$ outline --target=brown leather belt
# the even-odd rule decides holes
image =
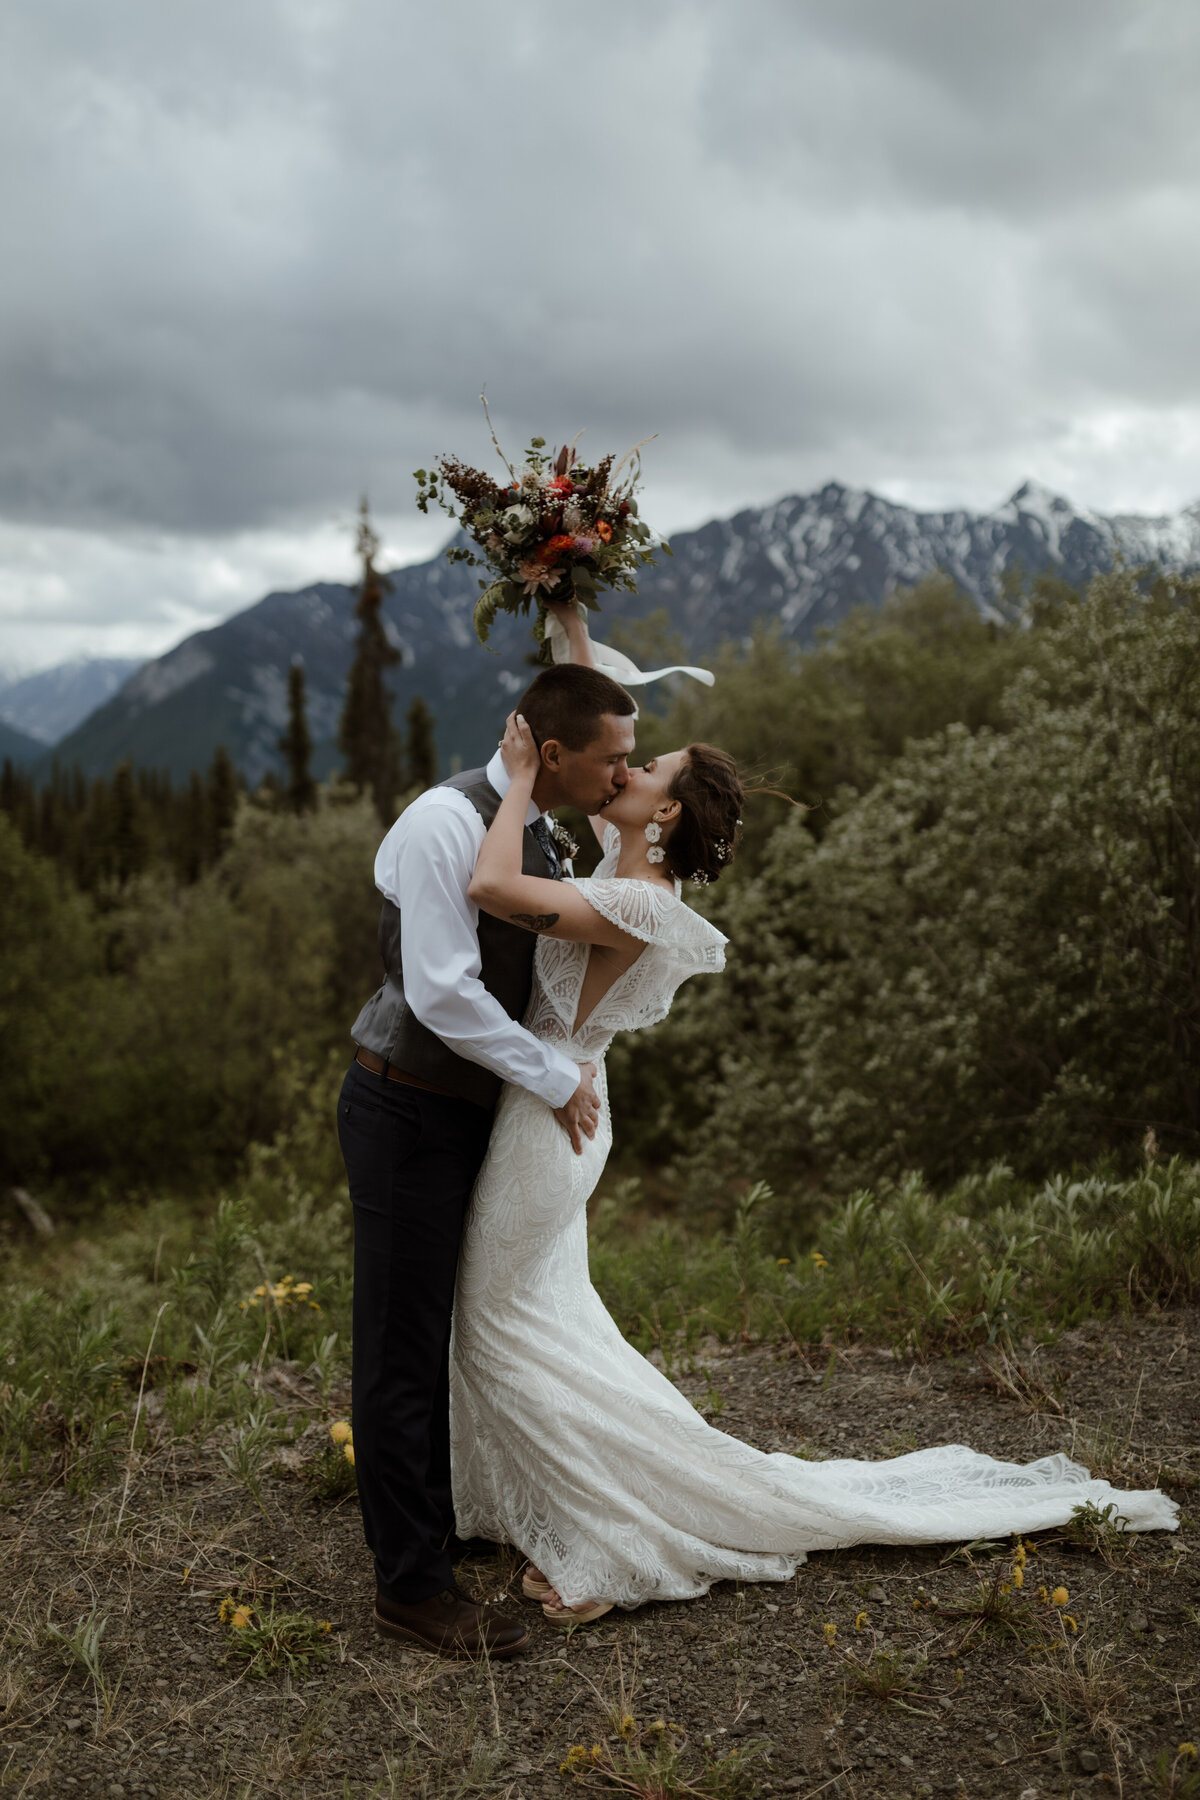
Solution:
[[[443,1097],[457,1098],[448,1091],[396,1067],[375,1053],[357,1046],[354,1060],[374,1074],[385,1076],[389,1080],[432,1092]]]

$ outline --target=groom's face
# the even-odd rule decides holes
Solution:
[[[599,813],[604,805],[622,791],[628,779],[628,759],[634,750],[635,730],[633,718],[606,714],[601,716],[595,737],[584,749],[572,750],[555,740],[548,741],[542,748],[543,765],[553,777],[556,790],[551,803],[572,805],[589,816]]]

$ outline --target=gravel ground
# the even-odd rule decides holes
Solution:
[[[717,1588],[703,1600],[613,1615],[565,1640],[531,1607],[531,1650],[492,1669],[444,1662],[382,1642],[369,1627],[369,1571],[353,1500],[318,1506],[299,1474],[324,1442],[327,1412],[286,1365],[268,1377],[273,1398],[307,1426],[252,1499],[216,1453],[161,1439],[128,1486],[82,1500],[26,1482],[8,1491],[0,1525],[6,1628],[0,1660],[0,1793],[86,1796],[492,1796],[530,1800],[582,1791],[645,1794],[967,1796],[1150,1794],[1200,1797],[1199,1763],[1180,1745],[1200,1744],[1200,1565],[1193,1509],[1200,1480],[1200,1373],[1195,1314],[1176,1313],[1069,1332],[1055,1347],[1005,1362],[965,1357],[914,1363],[878,1349],[712,1348],[674,1378],[716,1424],[764,1449],[874,1457],[955,1440],[1023,1461],[1062,1448],[1123,1485],[1162,1483],[1185,1506],[1183,1529],[1089,1550],[1048,1533],[1035,1540],[1022,1587],[1001,1595],[1012,1552],[866,1549],[817,1556],[788,1584]],[[264,1608],[269,1600],[331,1622],[326,1660],[298,1673],[252,1680],[233,1662],[217,1603],[226,1592]],[[99,1687],[46,1640],[47,1621],[71,1631],[91,1611],[105,1619]],[[512,1591],[517,1559],[507,1550],[462,1564],[459,1579],[483,1597]],[[655,1786],[644,1772],[653,1757],[676,1774]],[[1070,1591],[1063,1610],[1036,1597],[1061,1585]],[[560,1772],[574,1745],[577,1774]]]

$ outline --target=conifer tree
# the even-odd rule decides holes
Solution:
[[[145,865],[145,841],[131,759],[126,759],[119,764],[113,776],[110,847],[113,873],[122,888]]]
[[[339,744],[345,759],[344,776],[361,791],[370,790],[382,825],[392,824],[395,799],[402,786],[400,747],[392,716],[392,696],[384,681],[385,670],[401,662],[400,653],[388,640],[381,615],[384,596],[391,584],[374,566],[380,541],[370,525],[366,496],[361,501],[356,546],[362,570],[356,613],[360,627],[339,730]]]
[[[311,773],[312,742],[306,718],[305,679],[303,664],[297,660],[290,666],[288,682],[288,729],[279,740],[279,747],[284,756],[287,769],[286,800],[292,810],[298,814],[312,810],[316,803],[316,786]]]
[[[236,813],[240,782],[229,754],[222,744],[215,750],[208,774],[206,786],[207,790],[208,862],[217,862],[228,842]]]
[[[406,750],[407,780],[409,786],[417,786],[423,790],[433,785],[437,778],[437,764],[433,730],[433,716],[424,698],[418,694],[413,700],[408,710]]]

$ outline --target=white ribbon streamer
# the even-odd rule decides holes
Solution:
[[[593,660],[597,669],[626,687],[642,685],[676,673],[686,674],[711,688],[716,678],[710,670],[687,665],[674,665],[648,671],[641,671],[628,656],[613,647],[600,644],[592,639]],[[552,614],[546,614],[547,636],[555,664],[571,662],[568,637],[559,620]]]

